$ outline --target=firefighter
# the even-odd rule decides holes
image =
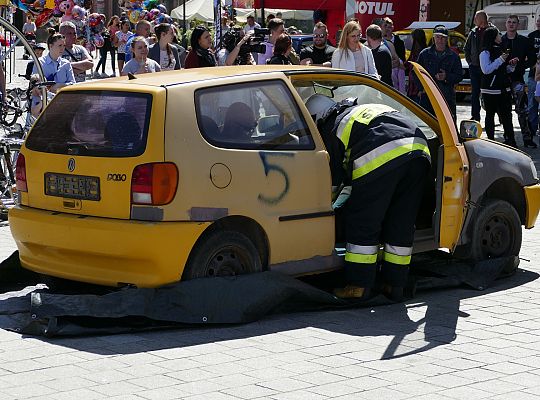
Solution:
[[[346,287],[334,289],[336,297],[368,299],[374,292],[378,274],[383,286],[383,292],[393,301],[401,301],[407,280],[413,244],[414,226],[424,189],[424,185],[430,166],[430,155],[426,137],[412,121],[391,107],[381,104],[356,104],[356,100],[348,99],[338,103],[322,95],[315,94],[305,103],[317,124],[329,151],[335,200],[333,204],[334,209],[344,208],[346,245],[345,266]],[[379,262],[381,245],[383,258]]]

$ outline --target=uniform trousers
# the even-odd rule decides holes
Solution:
[[[381,245],[384,245],[384,252],[383,261],[380,267],[380,273],[383,282],[392,286],[402,287],[406,285],[415,229],[415,223],[423,194],[430,163],[423,156],[411,160],[369,182],[363,183],[357,180],[353,181],[351,195],[347,203],[345,224],[347,245],[350,249],[367,249],[376,246],[375,255]],[[345,275],[349,284],[361,287],[374,287],[379,269],[378,261],[366,257],[363,262],[359,256],[356,261],[348,261],[346,255],[345,268]],[[393,248],[400,250],[410,249],[409,253],[408,262],[396,262],[391,253]],[[402,261],[407,258],[401,257]],[[354,256],[349,259],[354,260]]]

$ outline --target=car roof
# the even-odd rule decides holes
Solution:
[[[436,26],[441,25],[445,26],[446,29],[454,29],[461,25],[461,22],[445,21],[416,21],[414,22],[413,22],[407,27],[404,29],[434,29]]]
[[[87,82],[69,86],[62,90],[90,89],[92,85],[107,86],[118,86],[118,84],[144,85],[158,87],[164,87],[181,84],[230,77],[263,74],[267,74],[279,72],[312,72],[324,70],[328,72],[336,69],[321,67],[311,67],[292,65],[252,65],[248,66],[238,66],[214,67],[187,69],[135,75],[136,79],[130,79],[126,76],[119,77]]]

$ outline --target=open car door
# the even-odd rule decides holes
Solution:
[[[453,250],[458,243],[465,216],[469,190],[469,168],[467,155],[464,146],[459,142],[457,129],[451,113],[443,96],[434,81],[426,70],[416,63],[411,63],[415,74],[430,102],[434,115],[439,123],[444,156],[442,191],[441,198],[439,247],[447,248]]]

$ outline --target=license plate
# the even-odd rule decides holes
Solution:
[[[45,173],[45,191],[46,195],[67,198],[85,200],[100,201],[100,182],[98,177],[73,175],[52,173]]]
[[[457,85],[455,89],[457,91],[455,92],[467,93],[471,93],[471,86],[467,85]]]

